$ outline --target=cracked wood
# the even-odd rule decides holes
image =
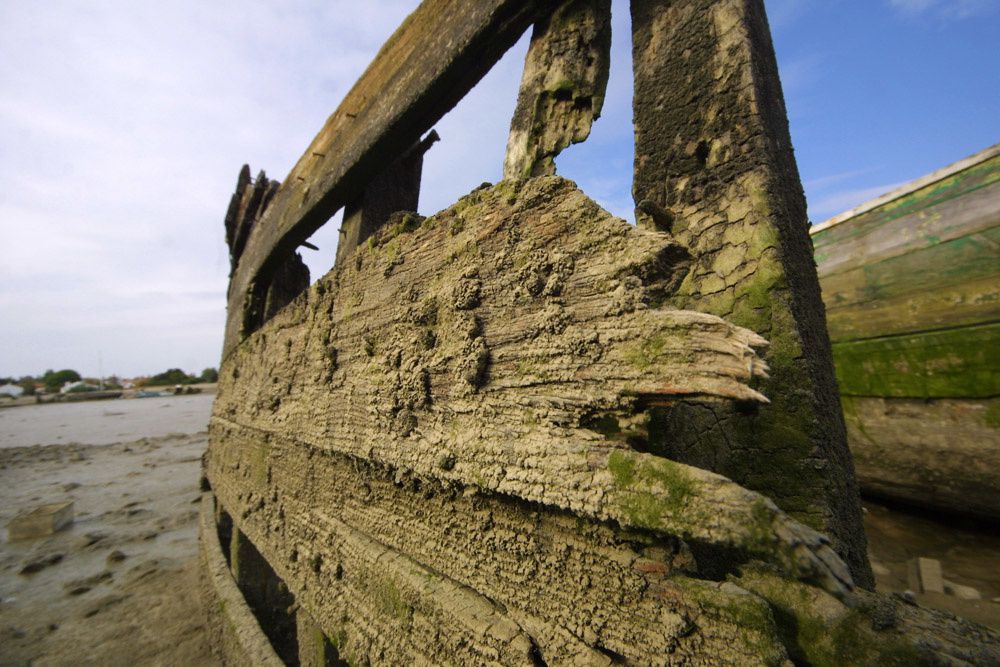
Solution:
[[[243,314],[253,283],[286,258],[345,203],[362,192],[370,178],[421,137],[472,88],[535,19],[537,7],[548,4],[542,0],[484,0],[470,3],[465,0],[424,0],[388,40],[380,52],[329,119],[275,193],[261,219],[251,231],[230,285],[224,356],[245,336]]]
[[[818,534],[793,522],[766,499],[713,473],[631,450],[626,443],[641,436],[647,407],[683,398],[766,402],[748,383],[767,371],[753,350],[766,341],[713,315],[655,307],[680,279],[685,256],[665,234],[637,229],[608,215],[564,178],[546,177],[481,189],[410,231],[402,220],[321,280],[241,345],[225,362],[213,420],[288,435],[308,444],[441,479],[632,526],[746,549],[800,577],[819,580],[836,591],[851,586],[849,576]]]

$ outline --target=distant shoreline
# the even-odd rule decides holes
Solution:
[[[171,393],[175,386],[169,385],[159,385],[139,388],[108,390],[67,394],[48,394],[29,396],[23,396],[13,399],[0,401],[0,408],[11,408],[38,405],[73,402],[107,400],[144,398],[136,395],[141,391],[158,391]],[[194,383],[187,385],[182,385],[185,390],[192,390],[176,395],[209,394],[216,394],[218,383]]]

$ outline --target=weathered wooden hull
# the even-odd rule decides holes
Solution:
[[[814,228],[812,233],[849,438],[862,487],[867,492],[937,509],[1000,518],[1000,146],[995,146]]]
[[[652,306],[654,296],[671,280],[674,243],[667,234],[631,227],[606,213],[568,182],[556,177],[504,183],[478,191],[430,219],[382,231],[241,343],[223,362],[204,469],[212,494],[202,502],[203,570],[215,644],[231,664],[274,664],[261,633],[284,662],[339,656],[352,664],[783,664],[793,656],[828,665],[850,646],[861,664],[888,664],[904,655],[910,664],[932,664],[935,653],[974,665],[977,653],[995,658],[997,639],[969,626],[926,615],[909,619],[903,604],[854,589],[849,571],[822,535],[786,515],[771,500],[717,474],[643,451],[644,410],[687,397],[752,406],[767,400],[748,386],[767,370],[753,348],[765,345],[758,336],[712,315]],[[831,642],[786,643],[787,619],[830,627]],[[254,615],[231,609],[235,594],[222,575],[227,551],[229,569]],[[878,604],[893,611],[891,635],[867,616]],[[736,561],[724,584],[716,580],[711,563]],[[939,644],[927,649],[927,622]],[[481,350],[488,356],[487,368],[476,371]]]
[[[566,180],[544,175],[558,150],[585,137],[603,97],[608,1],[425,0],[398,30],[280,187],[243,169],[225,222],[232,263],[227,334],[204,466],[201,533],[205,595],[215,644],[227,664],[533,665],[980,664],[1000,661],[1000,636],[872,592],[858,499],[835,389],[830,350],[762,0],[636,0],[632,3],[636,92],[636,190],[644,217],[637,228],[613,217]],[[532,21],[535,25],[507,153],[514,173],[540,176],[485,185],[429,219],[394,208],[418,200],[419,165],[405,163],[416,141]],[[313,285],[293,249],[333,212],[347,205],[337,264]],[[660,430],[663,415],[685,428]],[[690,456],[687,435],[705,447]]]

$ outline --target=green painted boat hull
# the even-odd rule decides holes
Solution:
[[[936,509],[1000,518],[1000,144],[811,230],[851,449],[862,487],[865,492]]]

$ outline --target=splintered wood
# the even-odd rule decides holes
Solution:
[[[589,136],[593,122],[599,117],[603,106],[609,72],[611,39],[611,0],[572,0],[563,3],[548,17],[536,24],[525,62],[521,86],[511,128],[504,164],[504,179],[514,179],[555,174],[554,158],[570,144],[582,142]]]
[[[863,590],[871,583],[851,462],[844,439],[819,293],[767,25],[761,0],[632,0],[638,228],[608,214],[569,181],[552,175],[558,151],[586,138],[602,107],[608,77],[609,0],[426,0],[396,31],[278,189],[242,171],[226,228],[234,259],[223,360],[205,462],[202,544],[211,572],[207,609],[225,659],[241,664],[270,640],[275,652],[311,664],[615,665],[964,664],[1000,662],[1000,639],[987,630]],[[418,138],[462,97],[530,25],[534,26],[500,184],[483,186],[431,218],[395,209],[415,207],[419,190]],[[335,268],[309,287],[293,249],[345,204],[349,210]],[[217,575],[226,554],[237,586],[256,616],[226,610],[236,596]]]
[[[645,407],[681,397],[758,402],[767,400],[748,385],[766,370],[754,348],[767,344],[760,337],[712,315],[658,308],[655,303],[676,284],[685,256],[664,234],[636,229],[608,215],[566,180],[553,177],[506,183],[478,191],[431,219],[402,218],[277,315],[226,359],[211,426],[210,478],[222,504],[240,517],[241,528],[281,571],[287,545],[322,554],[296,526],[325,526],[358,558],[337,558],[362,563],[368,550],[388,550],[403,568],[397,581],[421,580],[399,537],[372,543],[372,524],[340,509],[347,501],[310,503],[293,500],[305,490],[292,479],[316,480],[308,460],[324,460],[344,468],[344,487],[361,487],[387,475],[488,497],[487,506],[532,503],[594,519],[747,551],[796,577],[817,581],[839,594],[850,588],[850,576],[820,535],[791,520],[766,499],[712,473],[632,450],[625,440],[641,436]],[[358,465],[374,470],[366,483]],[[289,521],[274,523],[279,511]]]
[[[206,471],[217,501],[232,519],[240,540],[249,540],[343,658],[387,664],[611,664],[620,657],[640,665],[713,660],[722,664],[780,663],[801,648],[787,643],[778,610],[801,623],[823,623],[833,633],[855,628],[855,615],[877,603],[852,590],[850,573],[823,536],[791,519],[770,500],[713,473],[643,452],[648,407],[683,398],[759,405],[766,399],[750,386],[767,371],[756,351],[766,344],[760,337],[714,316],[658,306],[683,275],[687,257],[664,233],[637,229],[607,214],[566,180],[543,177],[480,189],[430,219],[403,215],[280,312],[225,360],[212,419]],[[880,637],[862,628],[859,650],[876,664],[890,651],[910,650],[914,637]],[[965,655],[957,637],[969,631],[945,623],[952,635],[935,650],[942,655]],[[838,645],[807,646],[811,658],[837,655]],[[919,623],[898,632],[922,632]]]
[[[505,494],[634,523],[623,511],[607,460],[615,453],[629,466],[643,466],[646,458],[601,431],[626,428],[645,407],[683,397],[767,401],[747,384],[766,369],[753,348],[767,344],[762,338],[713,316],[650,306],[675,279],[681,252],[665,235],[637,230],[607,215],[568,182],[552,177],[520,186],[514,182],[480,191],[431,219],[403,217],[265,326],[228,359],[214,416],[357,456]],[[706,530],[674,512],[695,533]],[[712,477],[695,470],[677,474]]]

